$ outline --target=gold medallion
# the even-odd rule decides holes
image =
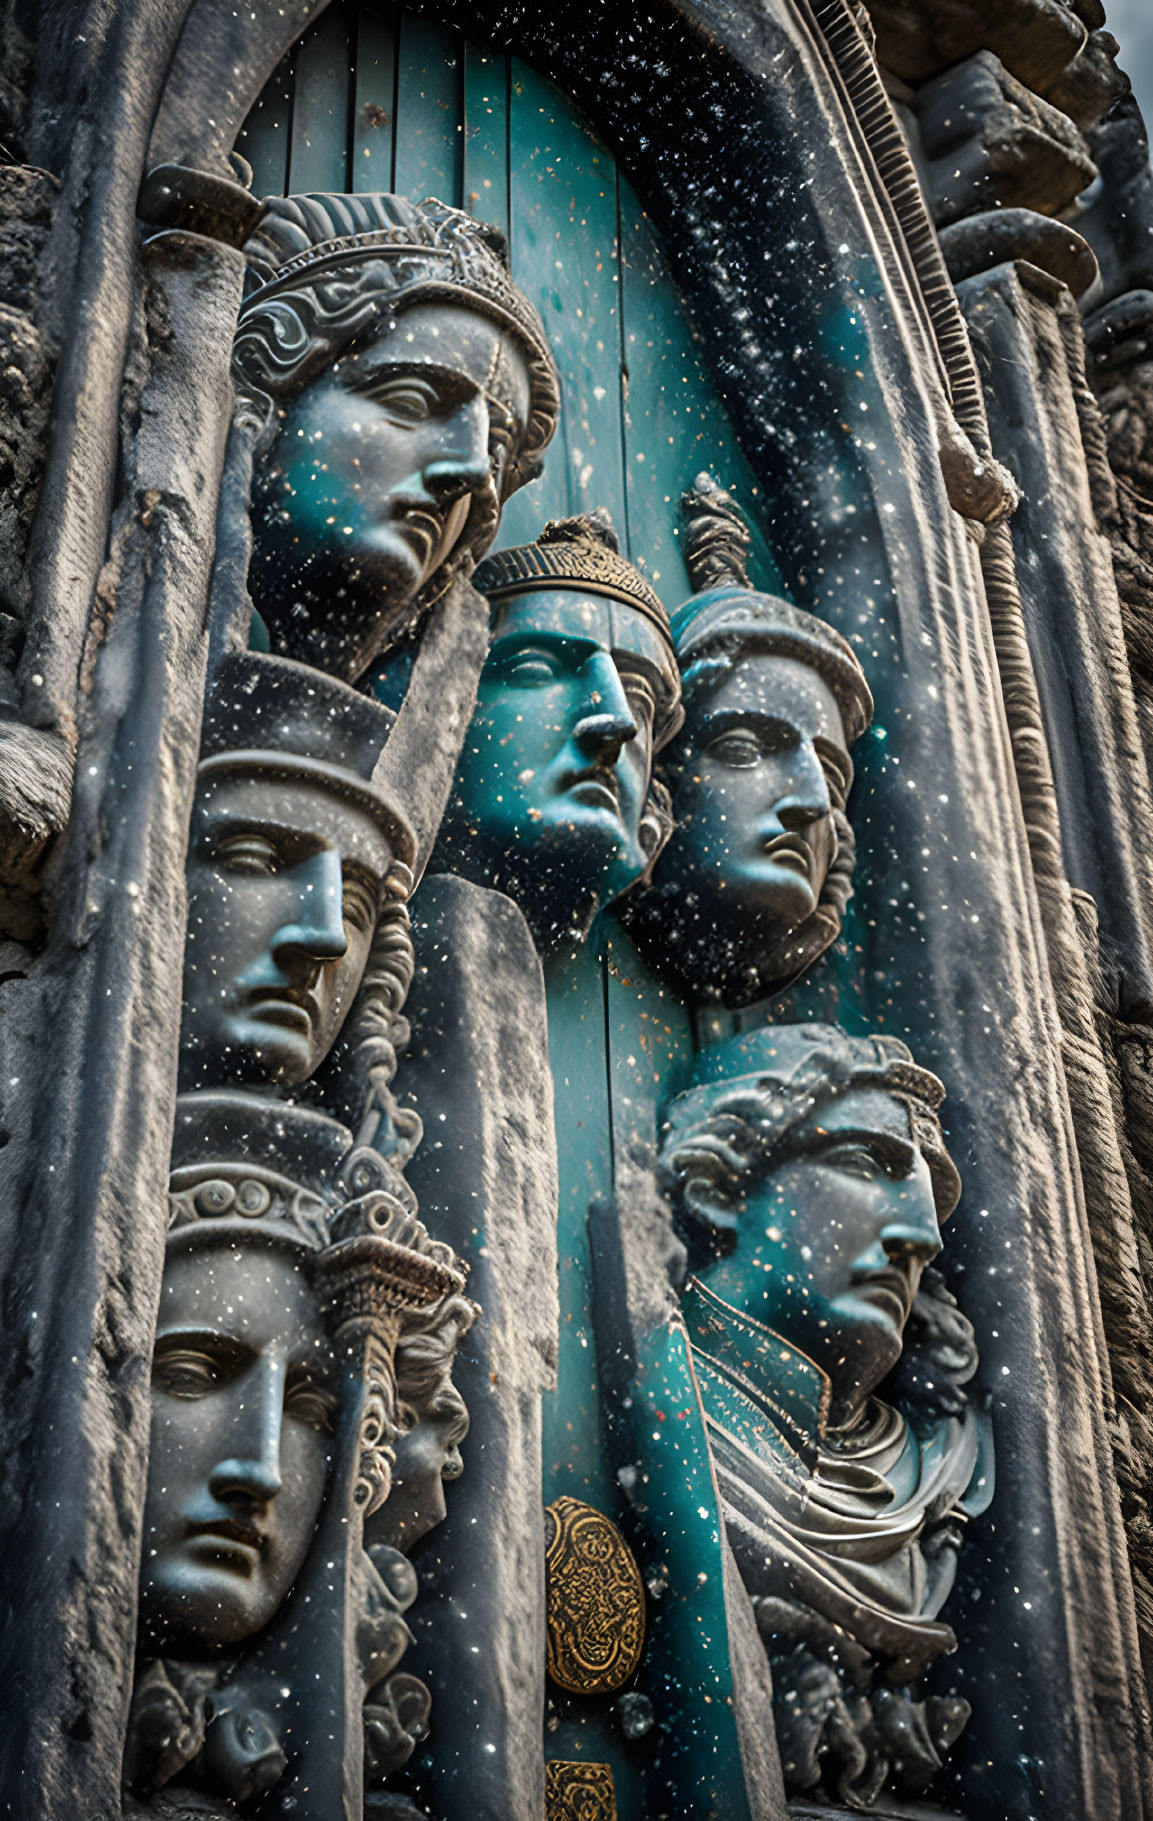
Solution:
[[[606,1763],[555,1760],[546,1763],[546,1821],[617,1821],[617,1811],[611,1767]]]
[[[604,1693],[619,1689],[634,1672],[641,1657],[645,1628],[644,1588],[636,1561],[616,1525],[593,1507],[566,1495],[546,1507],[546,1577],[548,1640],[547,1665],[550,1676],[561,1688],[578,1693]]]

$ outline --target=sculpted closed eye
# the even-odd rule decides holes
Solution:
[[[716,762],[735,768],[750,767],[756,764],[762,755],[761,741],[752,732],[745,730],[733,730],[717,737],[707,748],[707,756]]]
[[[226,838],[216,843],[213,850],[213,858],[222,869],[231,872],[261,875],[270,875],[280,870],[282,857],[274,844],[265,838],[254,834],[244,834]]]
[[[552,682],[559,673],[555,660],[541,651],[521,654],[509,659],[503,670],[504,677],[516,686],[527,687],[546,685]]]
[[[164,1352],[159,1348],[153,1366],[152,1381],[153,1387],[171,1397],[193,1399],[207,1395],[220,1383],[223,1375],[220,1363],[203,1352],[185,1349]]]
[[[854,1142],[827,1146],[821,1153],[822,1161],[844,1172],[871,1178],[883,1175],[893,1178],[901,1178],[909,1173],[910,1164],[904,1157],[890,1152],[884,1147]]]
[[[402,422],[418,423],[433,414],[438,404],[438,393],[431,384],[407,378],[381,382],[372,388],[372,397],[392,416]]]

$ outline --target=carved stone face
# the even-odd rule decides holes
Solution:
[[[860,1087],[819,1106],[790,1132],[787,1151],[767,1174],[751,1186],[736,1220],[734,1250],[697,1274],[721,1298],[771,1328],[813,1360],[831,1380],[835,1421],[844,1421],[861,1406],[901,1356],[903,1330],[924,1268],[942,1247],[930,1170],[910,1131],[910,1116],[904,1102],[880,1088]]]
[[[278,1612],[302,1567],[318,1518],[325,1490],[335,1410],[330,1356],[314,1291],[289,1250],[256,1244],[205,1247],[171,1252],[165,1271],[153,1367],[151,1448],[144,1525],[141,1620],[146,1646],[151,1651],[231,1647],[264,1628]]]
[[[758,946],[769,950],[814,912],[836,849],[829,778],[845,789],[851,776],[842,717],[832,689],[816,671],[798,659],[764,652],[735,656],[713,684],[702,680],[686,699],[686,722],[670,758],[677,778],[673,801],[678,826],[658,865],[658,881],[691,896],[703,934],[720,920],[747,928]]]
[[[458,1478],[465,1469],[459,1448],[469,1429],[469,1417],[464,1401],[451,1382],[449,1366],[433,1392],[416,1406],[416,1422],[396,1439],[392,1486],[388,1498],[374,1522],[373,1537],[407,1552],[424,1535],[444,1520],[446,1513],[444,1481]]]
[[[373,338],[345,355],[287,403],[276,447],[257,480],[250,587],[276,650],[351,679],[362,672],[429,577],[443,564],[461,539],[476,494],[490,494],[485,548],[496,530],[503,468],[524,437],[530,404],[528,363],[516,340],[496,323],[459,305],[423,303],[386,318]]]
[[[221,777],[201,788],[193,816],[188,867],[189,924],[185,963],[181,1072],[182,1086],[221,1085],[228,1082],[299,1084],[311,1075],[330,1050],[360,984],[376,924],[382,885],[392,859],[389,843],[368,811],[323,786],[254,769]]]
[[[551,950],[568,934],[583,934],[595,911],[632,885],[647,865],[641,826],[650,784],[654,717],[660,676],[667,665],[659,635],[637,611],[603,597],[558,587],[512,597],[502,604],[460,763],[446,829],[452,869],[508,892],[520,904],[543,951]]]

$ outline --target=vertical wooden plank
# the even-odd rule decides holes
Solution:
[[[562,375],[563,407],[559,432],[548,454],[544,478],[508,503],[500,530],[505,545],[533,536],[546,518],[606,506],[624,537],[626,508],[622,455],[616,169],[613,159],[562,92],[517,59],[512,60],[510,92],[510,235],[514,275],[540,311]]]
[[[703,468],[731,490],[748,515],[753,537],[748,574],[757,587],[780,593],[783,584],[763,529],[764,498],[695,346],[685,311],[674,287],[660,239],[626,178],[620,177],[621,212],[623,345],[626,368],[625,468],[633,560],[641,563],[670,611],[688,597],[689,583],[680,551],[677,509],[681,494]]]
[[[463,42],[459,33],[406,12],[401,15],[397,67],[397,93],[395,191],[416,201],[432,197],[457,207],[461,203],[462,88]]]
[[[394,189],[394,149],[396,101],[396,58],[399,23],[392,8],[361,6],[357,23],[352,127],[351,188],[356,193],[377,191],[390,192]]]
[[[596,927],[572,959],[550,964],[545,973],[550,1061],[555,1095],[558,1180],[558,1245],[560,1312],[558,1387],[543,1398],[543,1496],[546,1503],[565,1493],[612,1512],[616,1501],[598,1386],[587,1215],[591,1204],[612,1194],[612,1137],[605,1049],[605,1005],[600,938]]]
[[[290,189],[294,193],[317,191],[345,192],[348,182],[349,122],[351,71],[348,17],[341,5],[331,6],[303,38],[296,55],[296,83],[292,121],[289,172]]]
[[[692,1015],[651,971],[617,918],[608,912],[604,917],[606,964],[606,1025],[609,1048],[611,1102],[614,1158],[626,1157],[637,1143],[651,1148],[657,1144],[662,1112],[671,1099],[689,1085],[694,1057]]]
[[[466,44],[464,52],[463,176],[462,183],[463,207],[478,219],[498,226],[507,238],[509,231],[509,154],[508,137],[509,60],[506,55],[481,50]]]
[[[283,195],[287,190],[288,157],[294,86],[292,52],[281,60],[249,114],[237,138],[237,151],[251,163],[253,171],[253,193],[258,196]]]

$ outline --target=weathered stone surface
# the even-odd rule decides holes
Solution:
[[[1090,152],[1101,173],[1102,185],[1088,206],[1078,211],[1073,223],[1095,248],[1102,271],[1102,301],[1110,300],[1137,288],[1153,288],[1153,168],[1150,164],[1148,137],[1135,97],[1127,95],[1114,104],[1107,118],[1088,135]]]
[[[1091,32],[1080,52],[1061,72],[1059,76],[1041,90],[1046,100],[1068,117],[1082,132],[1095,127],[1116,101],[1130,90],[1129,77],[1117,67],[1118,41],[1107,31],[1095,30]]]
[[[1003,209],[971,215],[941,229],[941,246],[949,272],[955,284],[1011,260],[1025,260],[1068,286],[1075,298],[1083,294],[1098,275],[1097,260],[1090,245],[1072,227],[1029,209]]]
[[[5,1313],[3,1470],[0,1505],[6,1612],[1,1670],[9,1696],[0,1778],[3,1802],[31,1821],[73,1812],[104,1820],[118,1812],[121,1751],[130,1677],[148,1423],[147,1379],[161,1266],[183,940],[183,864],[206,656],[205,622],[216,493],[231,405],[226,352],[241,281],[238,254],[174,234],[153,242],[146,256],[151,299],[138,432],[101,591],[105,613],[88,651],[79,728],[81,781],[53,880],[54,919],[44,956],[27,976],[4,983],[5,1168],[0,1213],[0,1283]],[[52,1068],[40,1068],[51,1029]]]
[[[419,1108],[426,1136],[406,1169],[430,1233],[449,1242],[469,1267],[468,1290],[483,1313],[462,1343],[454,1376],[471,1414],[461,1480],[447,1490],[448,1518],[412,1555],[422,1589],[409,1618],[417,1640],[408,1660],[432,1691],[431,1770],[414,1772],[416,1793],[437,1813],[467,1813],[482,1821],[539,1821],[544,1799],[544,1526],[541,1500],[540,1393],[555,1380],[557,1339],[556,1164],[543,976],[523,918],[508,898],[450,876],[434,876],[423,883],[412,907],[418,967],[407,1005],[413,1036],[396,1081],[397,1098]]]
[[[931,212],[939,226],[992,207],[1031,209],[1054,215],[1091,183],[1096,171],[1083,138],[1069,119],[1016,80],[992,52],[983,50],[969,60],[923,86],[917,97],[917,110],[928,167]]]
[[[896,74],[915,85],[985,48],[993,52],[1019,80],[1038,91],[1055,79],[1081,51],[1087,31],[1076,11],[1057,0],[1010,0],[994,9],[975,0],[877,0],[865,0],[876,32],[878,61]]]
[[[1030,267],[1004,268],[964,285],[962,295],[986,383],[993,432],[1022,480],[1024,500],[1012,529],[1020,596],[1052,771],[1064,871],[1080,896],[1092,899],[1099,917],[1100,956],[1078,970],[1073,945],[1051,955],[1066,1033],[1065,1060],[1094,1245],[1104,1324],[1112,1366],[1117,1456],[1142,1629],[1153,1634],[1153,1574],[1147,1489],[1153,1458],[1153,1347],[1150,1342],[1150,1280],[1143,1271],[1136,1229],[1131,1162],[1119,1098],[1111,1094],[1097,1024],[1101,1015],[1139,1021],[1153,1008],[1153,874],[1146,835],[1153,803],[1128,665],[1108,531],[1116,513],[1116,496],[1105,460],[1101,424],[1085,383],[1079,320],[1069,292]]]

